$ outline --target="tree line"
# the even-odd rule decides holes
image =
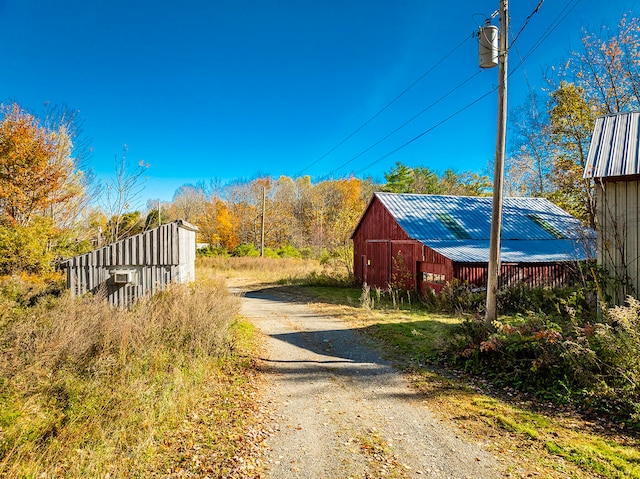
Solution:
[[[273,250],[287,246],[314,256],[339,251],[350,247],[350,236],[374,191],[476,195],[485,193],[490,185],[488,178],[470,172],[456,173],[448,169],[441,176],[425,167],[410,167],[398,161],[385,175],[386,183],[378,184],[371,179],[347,178],[312,182],[309,176],[293,178],[284,175],[278,178],[264,177],[221,185],[215,182],[181,186],[176,192],[172,201],[162,204],[154,199],[148,203],[149,211],[146,217],[138,215],[136,226],[130,231],[138,232],[163,221],[182,219],[199,226],[198,240],[221,252],[239,252],[238,247],[245,251],[248,244],[256,250],[264,242],[264,246]],[[425,176],[429,178],[429,189],[422,183]]]

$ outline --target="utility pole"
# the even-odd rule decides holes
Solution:
[[[492,213],[487,285],[486,322],[490,326],[497,318],[497,295],[501,267],[500,260],[502,215],[504,166],[506,142],[507,94],[508,19],[508,0],[500,0],[500,9],[499,13],[500,19],[498,72],[499,79],[498,88],[498,122],[496,146],[496,153],[493,188]]]
[[[262,205],[261,231],[261,240],[260,253],[260,257],[264,257],[264,244],[265,222],[265,217],[266,195],[266,187],[263,186]]]

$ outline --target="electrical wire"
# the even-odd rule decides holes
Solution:
[[[441,96],[418,113],[397,127],[389,133],[344,163],[327,174],[324,178],[330,178],[334,174],[366,153],[390,137],[413,121],[456,91],[484,71],[480,69],[478,71]]]
[[[356,175],[367,170],[381,161],[396,153],[416,141],[420,138],[453,118],[471,107],[497,90],[497,85],[489,91],[468,104],[419,134],[398,147],[378,158],[353,174]]]
[[[403,149],[443,124],[465,111],[497,90],[497,86],[489,91],[406,142],[378,158],[361,169],[354,172],[355,175],[362,173],[383,160]],[[524,57],[520,57],[520,63],[514,67],[508,76],[512,76],[524,63],[543,43],[578,5],[582,0],[573,0],[566,5],[529,50]],[[469,38],[465,38],[462,42],[384,107],[346,138],[324,155],[305,168],[301,173],[326,157],[362,129],[423,78],[463,44]],[[441,97],[415,116],[351,159],[329,173],[329,177],[385,140],[463,85],[479,74],[481,70]],[[540,0],[538,4],[528,17],[512,41],[509,48],[513,46],[532,18],[540,9],[545,0]]]
[[[578,5],[583,0],[573,0],[568,2],[552,22],[524,56],[520,59],[520,63],[515,66],[508,75],[509,77],[519,69],[524,63],[544,42]]]
[[[537,6],[536,7],[529,15],[525,20],[524,24],[523,25],[515,36],[511,42],[509,46],[509,49],[514,45],[520,35],[527,26],[533,15],[537,13],[544,2],[544,0],[540,0]]]
[[[328,151],[317,159],[298,172],[295,176],[300,176],[310,168],[328,156],[345,143],[385,111],[394,103],[430,73],[463,45],[468,40],[474,36],[473,35],[466,37],[456,46],[439,60],[407,87],[383,107],[356,129]]]

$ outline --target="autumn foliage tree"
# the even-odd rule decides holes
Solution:
[[[51,268],[52,260],[74,248],[64,224],[56,222],[55,208],[68,202],[83,193],[81,177],[72,154],[73,149],[72,134],[64,123],[58,124],[56,128],[47,128],[33,115],[15,104],[0,106],[2,117],[0,121],[0,256],[4,259],[0,263],[0,273],[13,273],[21,271],[39,272]]]
[[[53,205],[68,200],[72,193],[64,187],[73,171],[73,161],[70,157],[67,144],[68,138],[64,130],[50,131],[41,126],[39,120],[15,104],[0,108],[4,118],[0,122],[0,212],[4,220],[16,224],[27,226],[35,214],[44,212]]]
[[[591,227],[595,228],[596,207],[593,180],[583,178],[595,117],[599,110],[593,101],[589,101],[585,96],[582,88],[573,84],[563,82],[551,95],[553,101],[550,113],[550,127],[551,137],[554,147],[554,159],[550,179],[555,188],[548,196],[564,209],[578,218]]]

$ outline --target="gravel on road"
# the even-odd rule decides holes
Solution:
[[[419,392],[389,363],[366,337],[356,331],[346,322],[324,315],[317,314],[307,305],[293,301],[274,288],[247,292],[242,295],[242,315],[252,321],[264,337],[264,352],[259,362],[267,378],[265,396],[270,422],[270,434],[266,461],[268,477],[275,479],[309,478],[314,479],[381,478],[493,478],[501,476],[498,462],[485,448],[481,437],[474,444],[457,433],[455,426],[437,417],[424,403]]]

